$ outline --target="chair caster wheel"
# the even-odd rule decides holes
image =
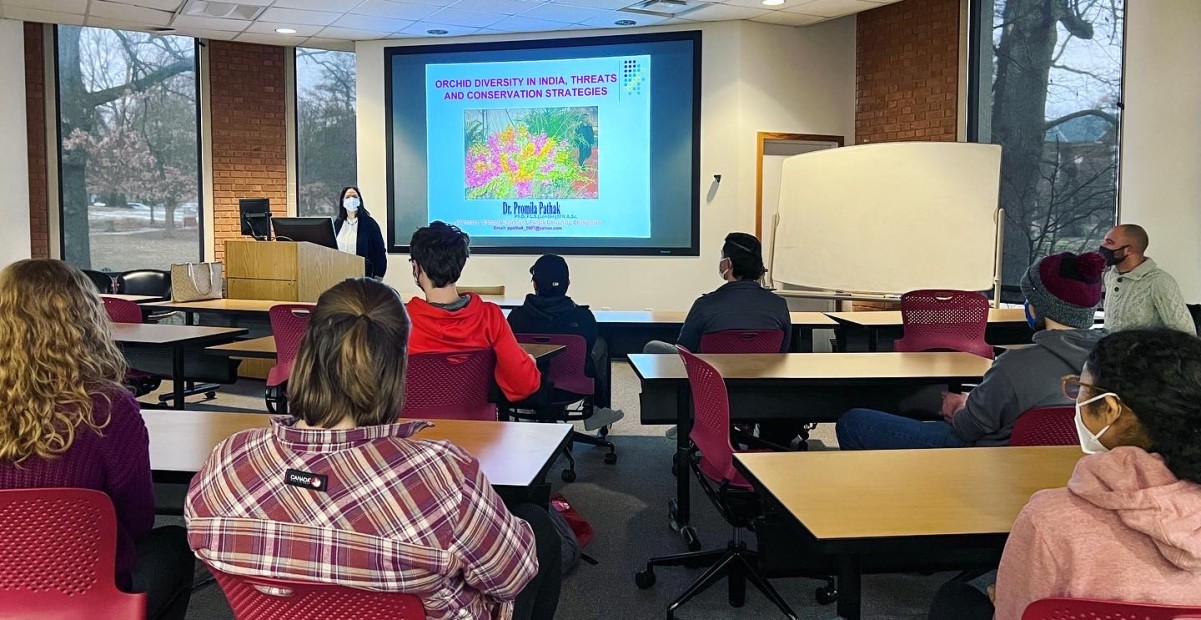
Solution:
[[[643,590],[651,588],[656,583],[656,576],[650,569],[638,572],[635,575],[635,582],[638,588]]]
[[[605,464],[609,465],[613,465],[617,463],[617,456],[615,452],[611,452],[605,454],[603,458]]]
[[[561,477],[563,481],[568,483],[576,481],[576,472],[572,469],[566,469],[561,472]]]
[[[838,592],[835,586],[818,587],[815,591],[815,598],[818,603],[822,605],[828,605],[836,602],[838,598]]]
[[[205,397],[210,400],[215,399],[216,395],[215,391],[204,392]]]
[[[609,433],[609,426],[602,426],[597,432],[597,436],[601,438],[606,438]]]
[[[695,552],[701,550],[701,544],[696,529],[691,526],[686,526],[680,529],[680,533],[687,547],[690,552]]]

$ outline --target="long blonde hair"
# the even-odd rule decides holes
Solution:
[[[62,261],[47,259],[25,259],[12,264],[0,271],[0,446],[0,461],[20,463],[31,456],[50,458],[69,449],[81,424],[98,431],[109,421],[93,419],[92,394],[106,395],[122,388],[120,384],[128,368],[110,333],[110,321],[94,286],[80,270]]]

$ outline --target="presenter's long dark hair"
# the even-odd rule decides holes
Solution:
[[[348,216],[347,212],[343,204],[347,191],[354,189],[360,201],[358,213],[358,217],[362,217],[371,218],[371,215],[365,206],[365,202],[361,190],[355,186],[347,186],[342,189],[337,200],[337,204],[338,214],[336,218],[337,221],[345,221]]]

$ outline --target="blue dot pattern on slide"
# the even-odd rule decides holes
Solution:
[[[622,85],[623,91],[629,94],[641,94],[644,80],[642,63],[639,60],[625,59],[622,65]]]

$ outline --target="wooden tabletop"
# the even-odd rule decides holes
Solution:
[[[1036,491],[1066,486],[1076,462],[1083,456],[1078,446],[1056,446],[877,451],[832,451],[769,453],[740,453],[735,456],[755,480],[819,540],[1008,533],[1018,513]]]
[[[160,301],[162,298],[157,296],[139,295],[111,294],[102,294],[101,298],[111,298],[129,301],[139,304],[148,304],[152,302]]]
[[[128,324],[119,323],[111,325],[112,338],[119,344],[162,345],[183,344],[225,339],[231,339],[247,334],[248,329],[198,326],[156,324]]]
[[[269,359],[274,359],[277,353],[275,340],[273,336],[254,338],[205,348],[207,353],[235,357]],[[562,345],[534,344],[528,344],[522,343],[521,347],[536,359],[555,354],[566,347]]]
[[[649,310],[636,311],[606,310],[594,310],[594,314],[598,323],[607,324],[644,324],[648,325],[663,324],[673,324],[682,325],[687,313],[683,311]],[[789,312],[793,326],[820,328],[825,327],[836,327],[838,323],[821,312]]]
[[[539,474],[556,454],[572,429],[571,425],[449,420],[435,420],[434,427],[423,430],[415,437],[421,439],[446,440],[466,450],[478,459],[485,474],[493,485],[525,487],[535,482]],[[193,473],[198,471],[217,443],[242,430],[267,427],[272,416],[261,413],[239,413],[149,410],[143,409],[142,414],[149,432],[151,466],[154,471]]]
[[[903,326],[902,311],[854,311],[850,312],[829,312],[824,314],[841,322],[864,327],[887,327],[894,326],[898,327]],[[1004,308],[1000,309],[990,309],[988,322],[993,323],[1020,323],[1024,324],[1026,320],[1023,308]]]
[[[726,380],[851,381],[862,380],[866,382],[883,379],[973,379],[982,377],[991,365],[991,360],[971,354],[958,352],[886,352],[882,353],[795,353],[773,354],[702,354],[698,356],[713,365]],[[628,359],[641,380],[687,380],[687,375],[679,355],[631,354]]]
[[[295,302],[271,300],[236,299],[217,299],[188,302],[177,302],[167,301],[152,303],[147,305],[171,310],[197,312],[216,313],[260,313],[267,313],[274,305],[303,303],[307,305],[314,305],[308,302]]]

